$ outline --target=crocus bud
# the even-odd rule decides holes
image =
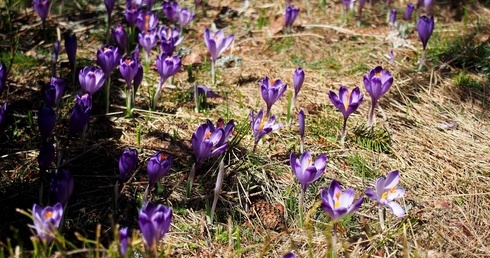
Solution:
[[[71,110],[70,114],[69,133],[70,136],[75,134],[83,129],[88,122],[90,118],[91,104],[92,102],[90,94],[85,94],[82,96],[76,96],[76,104]]]
[[[49,84],[45,87],[44,88],[43,94],[44,96],[44,100],[47,106],[54,107],[58,106],[61,100],[64,93],[65,83],[64,79],[56,77],[51,77],[50,84]]]
[[[132,6],[131,7],[127,7],[125,13],[125,18],[127,22],[130,27],[134,28],[136,24],[136,22],[139,12],[137,8],[138,7]]]
[[[111,30],[112,37],[115,44],[118,48],[119,49],[121,54],[125,52],[127,41],[127,34],[123,26],[119,23],[118,23],[115,28]]]
[[[39,168],[42,170],[47,170],[51,165],[55,158],[55,149],[52,143],[45,141],[44,143],[43,141],[41,148],[39,152],[38,159]]]
[[[157,151],[149,160],[147,166],[147,170],[149,178],[149,185],[153,185],[155,183],[164,176],[168,174],[172,165],[172,158],[165,155],[162,151]]]
[[[128,233],[128,228],[126,227],[119,229],[119,238],[120,246],[119,250],[121,255],[121,257],[126,257],[127,250],[129,245],[130,237]]]
[[[44,141],[50,136],[55,126],[56,122],[56,114],[52,108],[47,106],[44,106],[40,108],[38,116],[38,124],[41,135]]]
[[[58,59],[60,47],[60,43],[57,39],[53,44],[53,55],[55,62]]]
[[[70,67],[75,68],[76,63],[77,43],[77,39],[75,34],[74,33],[66,32],[64,34],[65,46],[66,52],[70,63]]]
[[[109,16],[111,15],[113,10],[115,6],[116,0],[104,0],[104,2],[107,12]]]
[[[285,14],[285,27],[289,30],[292,26],[299,13],[299,8],[297,8],[293,5],[289,5],[286,9]]]
[[[142,82],[143,76],[144,75],[143,68],[141,64],[138,64],[138,69],[136,74],[133,80],[134,93],[136,93],[138,89]]]
[[[408,3],[406,8],[405,13],[404,19],[408,21],[411,20],[411,17],[415,7],[414,4],[410,3]]]
[[[119,160],[119,169],[121,182],[125,182],[129,177],[136,166],[138,162],[138,153],[136,149],[125,148]]]
[[[182,8],[178,13],[178,23],[181,29],[182,28],[183,28],[193,21],[195,17],[195,14],[191,14],[193,13],[187,8]]]
[[[2,62],[0,62],[0,94],[4,91],[6,87],[7,75],[7,69],[6,65]]]
[[[396,20],[397,10],[394,8],[393,8],[390,13],[390,22],[391,24],[395,24]]]
[[[424,15],[420,17],[420,18],[417,25],[417,29],[419,37],[423,45],[423,50],[425,50],[428,42],[432,34],[434,27],[434,19],[432,15],[429,19],[427,16]]]
[[[299,67],[294,71],[293,76],[294,95],[296,99],[296,97],[301,89],[302,86],[304,81],[304,77],[305,75],[303,70]]]
[[[56,172],[51,179],[50,184],[50,192],[52,201],[55,203],[59,202],[64,206],[66,205],[73,191],[74,186],[74,182],[73,177],[70,171],[66,169],[61,169]]]
[[[50,1],[48,0],[33,0],[32,2],[34,9],[38,15],[39,15],[43,22],[45,22],[49,14],[50,6]]]

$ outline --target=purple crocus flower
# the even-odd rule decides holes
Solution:
[[[396,202],[392,200],[396,199],[401,198],[405,195],[405,191],[402,187],[397,187],[400,179],[399,170],[394,170],[389,173],[386,178],[382,177],[377,179],[375,189],[370,188],[366,189],[365,194],[372,200],[376,202],[381,206],[384,206],[392,210],[394,215],[401,218],[405,216],[405,212],[401,206]]]
[[[425,51],[428,42],[432,34],[434,27],[434,19],[432,15],[429,19],[427,16],[424,15],[420,17],[417,25],[417,29],[419,37],[423,45],[423,50]]]
[[[173,163],[173,162],[172,158],[167,156],[161,151],[157,151],[149,160],[147,166],[147,170],[149,178],[149,185],[151,186],[164,176],[168,174]]]
[[[65,32],[64,35],[65,47],[66,51],[69,61],[71,67],[74,68],[75,68],[76,63],[77,43],[77,39],[75,33]]]
[[[404,19],[408,21],[411,20],[412,14],[414,10],[415,7],[414,4],[410,3],[408,3],[406,8],[405,13]]]
[[[138,29],[142,32],[150,31],[155,29],[158,23],[158,16],[157,14],[150,11],[145,11],[141,10],[138,15],[136,22]]]
[[[293,5],[288,5],[285,11],[285,27],[288,31],[289,30],[291,29],[293,24],[299,13],[299,8],[297,8]]]
[[[136,22],[139,14],[138,6],[133,4],[129,6],[128,5],[125,11],[125,18],[129,26],[130,27],[134,28],[136,26]]]
[[[153,47],[157,44],[158,37],[155,29],[151,30],[149,30],[138,34],[138,41],[141,46],[145,49],[146,55],[146,60],[149,60],[149,56]]]
[[[55,158],[55,149],[52,143],[46,141],[42,143],[38,156],[38,162],[40,170],[47,170],[51,165]]]
[[[55,42],[53,44],[53,58],[55,63],[58,58],[60,49],[60,44],[59,40],[55,40]]]
[[[39,111],[38,118],[38,124],[41,136],[44,141],[50,136],[55,126],[56,122],[56,114],[52,107],[46,106],[42,106]]]
[[[267,134],[276,130],[277,130],[282,127],[282,124],[275,124],[276,118],[276,116],[267,117],[264,113],[262,109],[257,113],[256,117],[253,110],[251,110],[250,115],[250,121],[253,134],[255,139],[254,144],[254,149],[257,144],[261,138]]]
[[[156,66],[158,71],[160,75],[160,83],[157,90],[155,99],[156,101],[156,98],[160,93],[166,80],[177,73],[180,70],[181,66],[181,61],[179,57],[177,56],[166,56],[166,53],[162,53],[157,56],[156,62]]]
[[[33,7],[36,12],[40,17],[42,19],[43,23],[45,22],[49,14],[50,8],[50,1],[48,0],[33,0],[32,3]]]
[[[44,209],[36,204],[33,205],[32,211],[32,215],[35,229],[39,238],[45,243],[49,243],[55,236],[55,232],[60,225],[63,213],[63,207],[61,203],[57,203],[53,206],[46,206]]]
[[[374,112],[378,99],[383,95],[389,90],[393,83],[393,78],[388,70],[383,69],[380,65],[370,71],[368,74],[364,75],[363,81],[366,91],[370,94],[372,102],[370,113],[368,119],[368,124],[370,127],[373,123],[374,116]]]
[[[50,184],[50,189],[51,199],[56,203],[60,203],[64,206],[66,205],[73,191],[74,186],[74,182],[73,177],[70,171],[66,169],[61,169],[56,172],[51,179]]]
[[[305,193],[309,185],[315,181],[324,173],[326,165],[327,160],[327,156],[325,154],[321,154],[314,162],[310,153],[307,151],[301,155],[299,160],[294,152],[290,154],[290,164],[293,172],[302,186],[303,193],[304,191]]]
[[[359,0],[359,2],[358,0],[360,9],[361,11],[364,7],[366,3],[366,0]]]
[[[208,118],[206,121],[206,125],[207,123],[210,128],[210,132],[211,134],[215,132],[216,130],[223,129],[223,133],[221,139],[216,145],[219,146],[227,142],[227,141],[229,137],[232,133],[234,129],[235,123],[234,125],[234,120],[230,120],[225,126],[224,118],[219,118],[216,124],[216,127]]]
[[[133,83],[134,93],[136,93],[138,89],[142,82],[144,73],[143,72],[143,68],[141,64],[138,64],[138,69],[136,74],[133,80]]]
[[[227,37],[226,38],[222,30],[218,30],[216,33],[212,33],[209,28],[206,28],[204,34],[204,42],[210,53],[212,61],[215,62],[220,54],[223,52],[230,46],[234,39],[234,35],[231,35]]]
[[[195,163],[200,164],[204,160],[210,157],[219,155],[225,151],[227,147],[225,128],[217,128],[213,125],[205,124],[201,124],[193,134],[191,140],[195,158]]]
[[[70,120],[69,127],[69,134],[70,136],[82,130],[88,122],[90,118],[90,113],[92,105],[92,99],[90,94],[85,94],[81,96],[76,96],[76,101],[75,105],[71,110]]]
[[[342,0],[342,4],[344,5],[344,10],[347,12],[354,9],[354,5],[355,1],[353,0]]]
[[[299,93],[304,82],[305,74],[302,68],[300,67],[298,67],[293,73],[293,77],[294,95],[295,100],[296,98]]]
[[[120,64],[119,66],[120,72],[125,81],[128,88],[129,88],[138,71],[138,64],[137,59],[136,59],[131,56],[128,55],[126,56],[120,60]]]
[[[208,87],[204,85],[200,85],[196,87],[199,95],[203,95],[208,98],[219,98],[222,96],[214,92]]]
[[[324,189],[321,191],[322,207],[325,211],[331,218],[335,222],[339,220],[344,216],[352,213],[356,211],[361,205],[364,199],[363,197],[360,198],[353,203],[354,199],[354,189],[350,188],[343,191],[340,185],[336,180],[332,180],[332,181],[328,189]]]
[[[112,29],[112,37],[115,44],[120,51],[121,54],[125,52],[127,41],[127,34],[122,24],[118,23],[114,29]]]
[[[173,22],[177,21],[178,17],[179,5],[177,2],[173,1],[168,1],[170,2],[164,1],[162,6],[164,15],[166,16],[167,20],[171,21],[169,22]]]
[[[163,238],[168,231],[169,230],[172,218],[172,208],[161,205],[156,205],[151,202],[146,202],[143,206],[139,212],[138,221],[142,235],[146,245],[151,249],[154,250],[159,240]]]
[[[119,237],[120,246],[119,250],[121,257],[126,257],[127,251],[129,245],[130,239],[130,237],[128,233],[128,228],[126,227],[122,228],[118,231]]]
[[[290,252],[286,254],[281,258],[296,258],[297,257],[294,253]]]
[[[0,62],[0,94],[4,91],[6,87],[7,77],[7,68],[5,64],[6,63]]]
[[[50,84],[46,85],[44,88],[43,92],[44,100],[47,106],[53,107],[58,106],[64,93],[65,84],[65,80],[61,78],[55,77],[51,77]]]
[[[136,149],[129,148],[125,148],[127,149],[124,149],[122,154],[119,160],[119,166],[120,178],[121,182],[125,182],[129,177],[136,166],[138,162],[138,153]]]
[[[88,93],[92,95],[99,90],[102,86],[104,82],[105,78],[105,73],[100,69],[94,66],[89,66],[91,67],[85,66],[79,73],[79,79],[80,85],[83,91]]]
[[[339,90],[339,95],[338,95],[332,91],[329,91],[329,96],[330,100],[335,107],[342,113],[344,118],[343,123],[341,138],[341,144],[343,147],[346,134],[346,125],[348,117],[358,108],[362,101],[364,96],[362,93],[361,95],[359,87],[354,88],[350,93],[345,86],[341,86]]]
[[[158,32],[158,36],[159,36],[162,53],[166,53],[168,55],[173,55],[173,54],[175,47],[181,43],[183,39],[183,37],[179,37],[180,32],[178,28],[162,27],[161,27]]]
[[[104,3],[108,14],[110,17],[112,13],[115,6],[116,0],[104,0]]]
[[[287,84],[283,83],[280,79],[275,80],[269,79],[266,75],[261,81],[260,88],[262,97],[266,103],[267,107],[267,111],[266,115],[269,115],[272,106],[283,94],[285,92],[287,88]]]
[[[335,107],[343,114],[345,120],[358,108],[362,101],[364,95],[360,93],[359,87],[354,88],[351,93],[345,86],[341,86],[339,90],[339,95],[338,95],[332,91],[329,91],[329,96],[330,100]]]
[[[427,13],[428,13],[430,8],[433,3],[433,0],[418,0],[417,7],[418,8],[420,8],[423,4],[424,6],[426,14]]]
[[[191,10],[187,8],[181,8],[178,13],[178,17],[177,21],[181,29],[188,25],[191,22],[195,19],[195,14],[192,14]]]
[[[97,52],[97,64],[100,66],[106,77],[109,77],[111,72],[116,68],[120,61],[121,57],[118,47],[111,46],[107,45],[103,45],[105,46],[100,47]]]
[[[394,7],[392,10],[391,8],[390,17],[390,22],[391,24],[395,24],[396,20],[397,11]]]

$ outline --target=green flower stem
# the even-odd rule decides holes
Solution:
[[[212,80],[212,84],[213,86],[216,85],[216,78],[215,67],[216,63],[215,65],[215,60],[212,60],[211,65],[211,70]]]
[[[381,230],[384,231],[385,227],[384,212],[384,208],[380,207],[379,206],[378,211],[379,218]]]
[[[376,100],[373,100],[372,103],[368,117],[367,126],[370,127],[374,125],[374,121],[375,115],[374,117],[375,109],[377,102]]]
[[[299,200],[299,206],[300,222],[299,220],[300,227],[303,227],[304,223],[304,204],[305,192],[303,188],[302,188]]]
[[[126,85],[126,117],[128,118],[132,116],[132,105],[131,105],[133,100],[132,99],[133,94],[132,87],[131,85]]]
[[[426,59],[425,55],[426,57],[426,50],[424,47],[424,51],[423,49],[422,55],[420,59],[419,64],[417,71],[420,72],[422,68],[425,64]]]
[[[106,114],[109,113],[110,101],[110,96],[111,78],[109,73],[105,81],[105,100],[106,110]]]
[[[194,93],[195,109],[195,113],[199,113],[200,107],[199,98],[198,89],[197,85],[194,85]]]
[[[342,129],[341,140],[340,139],[341,146],[343,149],[345,145],[346,129],[347,118],[344,118]]]

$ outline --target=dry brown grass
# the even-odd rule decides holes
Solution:
[[[68,212],[68,229],[92,234],[96,223],[102,223],[105,231],[110,232],[112,227],[108,221],[111,189],[117,173],[114,166],[122,148],[135,145],[143,151],[139,161],[145,160],[156,150],[164,150],[174,157],[175,166],[170,175],[162,180],[163,192],[152,196],[154,200],[175,207],[171,232],[166,235],[162,248],[169,256],[208,257],[278,257],[292,250],[301,257],[328,257],[332,225],[318,206],[319,195],[309,190],[305,204],[310,219],[304,228],[298,228],[298,209],[289,210],[288,202],[297,203],[300,189],[289,168],[288,156],[291,151],[298,151],[296,122],[267,137],[259,144],[257,154],[251,154],[253,140],[248,130],[241,143],[227,154],[227,169],[223,191],[218,204],[218,221],[210,225],[206,220],[206,202],[212,198],[217,163],[208,162],[199,174],[190,201],[185,198],[186,179],[192,161],[191,134],[207,118],[213,120],[226,115],[242,124],[247,123],[250,109],[256,110],[264,106],[259,93],[259,79],[265,76],[284,79],[292,89],[292,74],[297,65],[292,60],[293,55],[305,62],[306,80],[296,105],[307,112],[307,151],[329,154],[328,168],[324,176],[316,183],[315,190],[327,187],[331,179],[336,178],[346,187],[355,187],[357,197],[368,187],[373,187],[375,179],[358,176],[348,158],[356,152],[365,160],[370,170],[380,175],[399,168],[402,177],[401,184],[408,192],[402,202],[408,214],[403,220],[387,214],[388,228],[381,233],[372,203],[367,201],[345,226],[347,230],[340,235],[339,256],[355,257],[490,257],[490,128],[488,91],[477,98],[461,97],[468,94],[453,83],[452,69],[440,69],[430,62],[425,72],[414,72],[421,45],[413,32],[404,46],[396,49],[396,64],[390,64],[387,55],[392,43],[387,37],[390,33],[384,23],[384,13],[368,9],[363,20],[369,24],[357,29],[354,19],[344,25],[339,21],[340,5],[329,1],[327,11],[321,11],[315,2],[310,17],[302,11],[293,35],[273,34],[284,9],[282,3],[252,1],[249,8],[240,17],[223,19],[233,25],[224,28],[226,34],[233,32],[236,38],[230,53],[243,59],[242,65],[234,67],[218,67],[218,85],[213,89],[228,98],[210,100],[213,108],[196,115],[191,101],[175,102],[176,97],[191,85],[185,72],[176,75],[174,81],[178,89],[165,89],[159,113],[136,110],[136,118],[128,120],[117,114],[105,120],[102,126],[93,120],[93,138],[88,143],[99,142],[93,154],[83,154],[88,150],[72,149],[74,161],[68,164],[77,173],[74,177],[80,181]],[[379,64],[392,72],[396,82],[387,95],[382,98],[378,109],[377,126],[388,128],[392,141],[391,153],[372,152],[352,142],[342,149],[338,142],[309,130],[314,121],[322,119],[337,121],[340,116],[329,103],[327,92],[345,84],[351,89],[357,85],[366,96],[363,105],[349,119],[348,130],[366,121],[370,100],[362,85],[362,75]],[[135,214],[139,198],[146,185],[146,162],[141,162],[140,167],[123,192],[119,216],[114,221],[137,228]],[[284,205],[287,229],[278,233],[265,229],[261,221],[247,217],[251,203],[259,199]],[[223,6],[229,5],[233,11],[241,8],[237,1],[209,1],[208,18],[200,18],[182,44],[203,55],[207,54],[200,34]],[[441,41],[457,37],[464,25],[450,19],[445,27],[441,23],[451,14],[443,5],[434,9],[437,18],[436,33]],[[14,152],[0,163],[25,160],[10,171],[27,171],[36,166],[36,155]],[[100,43],[84,41],[80,53],[91,60]],[[285,123],[287,101],[284,96],[271,110]],[[271,24],[258,31],[255,27],[263,9]],[[488,10],[478,6],[469,13],[470,20],[489,14]],[[140,92],[136,106],[148,106],[145,85]],[[206,70],[198,72],[198,83],[209,84],[210,77]],[[20,83],[33,83],[29,79],[18,77],[10,80]],[[453,121],[457,122],[453,128],[438,129]],[[137,125],[141,130],[141,144],[137,144]],[[154,70],[149,79],[150,84],[158,80]],[[26,172],[25,178],[36,178],[35,172]],[[85,162],[93,163],[94,167],[80,168]],[[397,1],[396,6],[402,11],[403,1]],[[123,105],[114,104],[114,110],[119,111]],[[482,83],[488,88],[488,79],[481,79]],[[61,134],[66,131],[60,126],[57,130]],[[109,123],[114,130],[104,129]],[[437,44],[430,42],[429,48]]]

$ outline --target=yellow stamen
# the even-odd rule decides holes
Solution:
[[[346,101],[345,99],[344,104],[345,110],[347,110],[350,103],[350,99],[351,93],[348,92],[346,95]]]
[[[258,129],[260,131],[262,131],[265,124],[268,120],[268,118],[264,116],[262,119]]]
[[[339,193],[338,191],[335,195],[335,199],[334,208],[338,208],[340,205],[340,198],[342,194],[343,193],[339,191]]]
[[[381,77],[382,76],[381,72],[377,72],[379,73],[375,73],[376,78],[377,77]]]

